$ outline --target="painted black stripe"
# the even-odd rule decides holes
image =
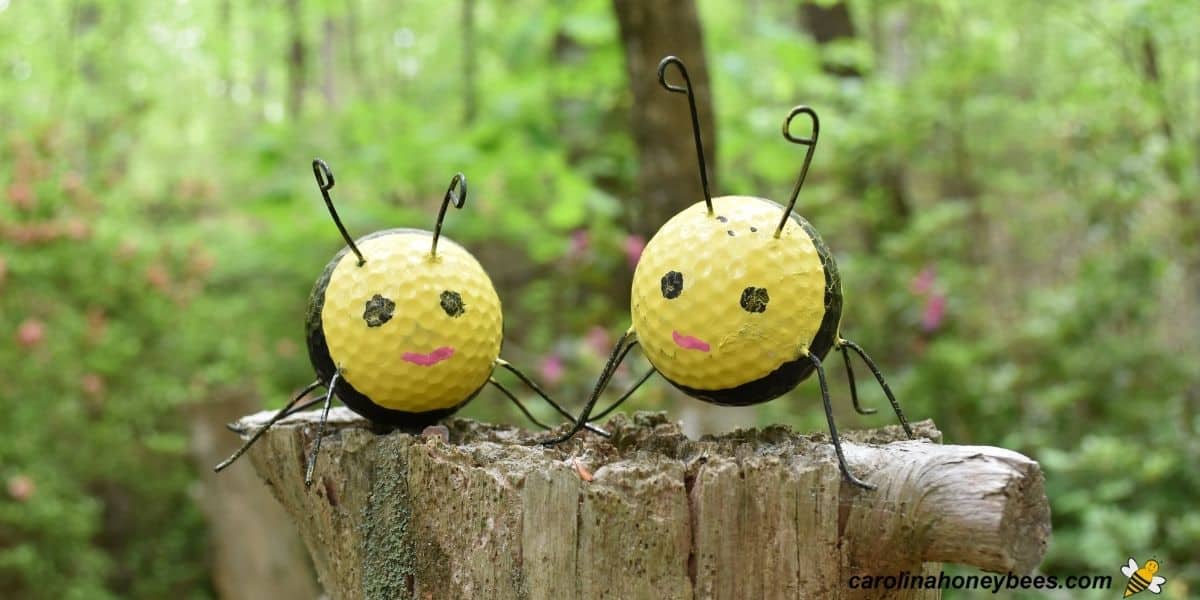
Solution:
[[[756,380],[731,388],[716,390],[706,390],[685,386],[664,376],[667,381],[688,395],[713,404],[732,406],[746,406],[770,401],[792,390],[814,372],[815,367],[809,359],[802,357],[796,360],[784,363],[770,373]],[[825,277],[824,314],[818,330],[808,345],[809,350],[823,361],[833,347],[837,337],[843,303],[840,276],[832,254],[815,228],[803,218],[793,212],[790,216],[808,235],[821,261]],[[783,207],[769,200],[759,199],[777,206],[782,211]]]
[[[410,412],[391,409],[376,404],[343,377],[339,379],[335,393],[347,407],[373,422],[391,425],[406,429],[417,429],[430,425],[455,412],[477,395],[487,381],[456,406],[424,412]],[[310,296],[306,321],[306,339],[311,364],[322,383],[328,385],[336,369],[328,348],[323,330],[322,313],[326,291],[333,273],[343,258],[350,250],[348,246],[342,248],[327,265],[316,282]],[[357,239],[356,244],[360,246],[368,240],[389,235],[405,233],[418,233],[432,236],[431,232],[415,229],[399,228],[376,232]],[[444,237],[440,240],[441,244],[452,243]]]
[[[1132,588],[1135,592],[1140,592],[1147,588],[1150,582],[1143,578],[1139,573],[1135,572],[1130,578],[1127,588]]]
[[[817,252],[823,267],[826,284],[824,298],[825,312],[820,326],[809,347],[810,351],[823,361],[835,344],[837,339],[843,305],[840,273],[830,250],[814,227],[801,217],[796,217],[804,231],[808,234]]]

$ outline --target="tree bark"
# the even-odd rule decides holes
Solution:
[[[869,492],[844,484],[825,436],[802,436],[781,425],[691,440],[661,414],[619,415],[606,423],[611,439],[585,434],[557,448],[543,448],[526,431],[456,419],[446,421],[450,437],[373,433],[371,425],[344,408],[333,411],[311,489],[303,485],[304,460],[314,440],[316,412],[291,416],[266,435],[249,454],[254,466],[299,525],[325,587],[334,598],[709,598],[938,599],[938,590],[852,590],[848,582],[853,575],[938,575],[941,560],[959,562],[991,571],[1028,573],[1041,561],[1049,533],[1049,511],[1037,462],[999,448],[938,445],[940,434],[929,421],[916,424],[919,440],[907,441],[897,427],[845,434],[844,447],[852,471],[879,488]],[[233,427],[246,436],[272,415],[264,412],[243,419]]]
[[[694,0],[666,0],[651,2],[636,0],[614,0],[613,4],[619,24],[632,96],[631,127],[639,158],[638,196],[630,207],[631,230],[648,240],[665,221],[684,208],[703,199],[688,104],[684,95],[667,92],[658,82],[657,65],[666,55],[676,55],[686,63],[696,100],[711,190],[715,193],[716,138],[709,78],[700,25]],[[671,69],[669,81],[680,84],[679,75]]]

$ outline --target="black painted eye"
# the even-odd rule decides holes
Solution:
[[[760,313],[764,312],[770,299],[766,288],[748,287],[743,290],[740,301],[741,307],[748,312],[755,313]]]
[[[454,318],[461,316],[465,311],[465,305],[459,293],[458,292],[446,290],[441,293],[440,298],[440,305],[447,315]]]
[[[395,305],[393,301],[378,294],[374,294],[372,298],[365,303],[365,309],[363,315],[363,319],[369,327],[379,327],[391,319],[394,313]]]
[[[676,271],[670,271],[661,278],[661,287],[662,295],[667,299],[673,299],[679,296],[683,290],[683,277],[681,273]]]

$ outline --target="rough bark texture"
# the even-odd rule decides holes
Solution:
[[[916,424],[921,440],[907,441],[897,427],[846,434],[845,446],[852,470],[879,489],[865,492],[844,484],[825,436],[801,436],[782,426],[691,440],[661,414],[618,415],[605,425],[614,434],[608,441],[587,433],[553,450],[530,444],[535,438],[521,430],[458,419],[448,420],[449,438],[378,432],[347,409],[331,412],[331,435],[324,441],[313,487],[303,485],[305,455],[313,441],[315,413],[295,415],[264,437],[250,455],[257,470],[297,522],[328,592],[335,598],[503,598],[556,599],[629,598],[939,598],[935,590],[851,590],[846,583],[852,575],[938,574],[938,561],[952,561],[1000,572],[1028,572],[1040,562],[1049,534],[1049,512],[1039,465],[1025,456],[997,448],[938,445],[940,434],[929,421]],[[255,430],[271,413],[259,413],[234,424],[243,434]]]

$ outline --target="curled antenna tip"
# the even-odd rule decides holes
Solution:
[[[673,55],[668,55],[661,60],[657,68],[658,78],[661,85],[669,91],[681,93],[688,93],[690,86],[690,80],[685,66],[681,59]],[[680,71],[685,81],[686,86],[677,86],[667,83],[666,78],[666,68],[672,64],[676,65]]]
[[[326,162],[319,158],[315,158],[312,162],[312,168],[319,188],[331,217],[346,243],[358,258],[358,266],[363,266],[366,261],[359,249],[341,221],[334,207],[329,192],[334,186],[335,181],[332,171]]]
[[[332,172],[326,162],[319,158],[315,158],[312,162],[312,168],[320,190],[327,191],[333,188],[335,182]]]
[[[686,94],[689,104],[690,115],[704,197],[709,216],[714,216],[714,212],[708,180],[700,129],[698,113],[689,75],[681,59],[673,55],[668,55],[661,60],[657,68],[659,82],[667,91]],[[677,67],[683,79],[684,86],[672,85],[666,81],[666,67],[673,64]]]
[[[459,172],[453,176],[446,193],[445,202],[452,202],[456,209],[460,209],[464,206],[467,194],[467,181],[466,177],[463,173]]]
[[[801,105],[795,107],[791,110],[783,123],[782,130],[783,137],[790,142],[807,146],[807,150],[800,174],[791,194],[791,197],[773,237],[779,238],[783,229],[792,213],[800,191],[803,185],[812,160],[819,135],[819,119],[815,110],[807,106]],[[807,137],[797,137],[791,133],[791,124],[794,118],[801,114],[808,116],[811,123],[811,135]]]
[[[452,203],[456,209],[460,209],[464,206],[467,195],[467,178],[462,172],[458,172],[452,178],[445,195],[438,215],[434,231],[431,247],[430,257],[436,257],[436,250],[447,208]]]
[[[814,109],[808,106],[802,105],[793,108],[785,120],[782,127],[783,136],[789,141],[793,143],[805,145],[815,145],[819,135],[819,119]],[[794,118],[801,113],[809,117],[811,124],[811,136],[804,138],[797,137],[791,133],[791,124]]]

